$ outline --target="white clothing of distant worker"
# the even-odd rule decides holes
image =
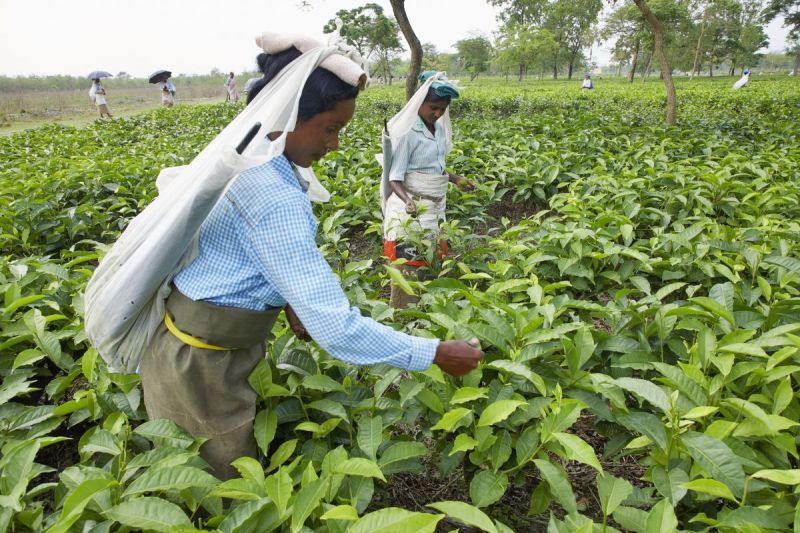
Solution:
[[[236,80],[233,72],[231,72],[225,82],[225,86],[227,91],[226,101],[238,102],[239,96]]]
[[[584,77],[581,88],[584,89],[593,89],[593,83],[589,74],[586,74]]]
[[[105,116],[109,118],[112,117],[107,107],[106,92],[99,79],[94,79],[91,87],[89,93],[90,98],[95,105],[96,105],[101,118]]]
[[[743,76],[734,84],[733,89],[739,89],[748,85],[749,83],[750,70],[746,68],[743,72]]]

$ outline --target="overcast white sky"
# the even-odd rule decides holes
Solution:
[[[214,67],[224,71],[255,70],[254,59],[259,51],[254,42],[254,37],[264,31],[281,31],[321,35],[323,26],[340,9],[350,9],[366,3],[370,0],[310,0],[312,9],[300,9],[301,0],[0,0],[0,75],[47,75],[56,74],[83,75],[98,68],[115,74],[123,70],[140,78],[160,68],[172,70],[174,74],[208,73]],[[452,51],[452,45],[473,31],[483,32],[489,38],[497,27],[497,11],[484,0],[406,0],[408,16],[421,41],[434,43],[440,51]],[[768,29],[772,50],[783,49],[787,32],[776,21]],[[592,56],[604,64],[609,59],[607,50],[595,46]],[[391,14],[389,0],[371,0],[381,5]]]

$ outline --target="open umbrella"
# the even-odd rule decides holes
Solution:
[[[88,80],[89,79],[96,79],[109,77],[113,77],[114,76],[110,73],[106,71],[96,70],[97,71],[93,71],[87,75]]]
[[[149,78],[149,83],[153,84],[165,81],[172,76],[171,71],[165,70],[158,70],[151,74]]]

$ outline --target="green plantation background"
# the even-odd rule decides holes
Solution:
[[[0,531],[294,531],[562,531],[767,531],[800,529],[798,434],[800,358],[800,81],[759,79],[742,91],[731,91],[730,80],[687,80],[678,85],[679,127],[664,128],[661,85],[599,81],[591,93],[564,82],[514,84],[496,80],[465,86],[464,97],[452,105],[456,141],[450,167],[478,182],[475,192],[450,191],[446,229],[452,257],[434,265],[436,280],[407,286],[423,297],[418,308],[397,311],[387,307],[387,283],[401,274],[380,260],[379,166],[374,162],[382,122],[402,106],[401,87],[375,87],[360,97],[356,117],[342,135],[340,150],[319,163],[317,171],[334,195],[329,203],[317,206],[320,245],[353,303],[365,314],[413,333],[442,338],[480,338],[487,356],[479,369],[458,380],[435,369],[411,374],[388,367],[358,368],[336,361],[312,344],[298,341],[281,321],[268,355],[250,378],[261,399],[256,429],[262,460],[240,459],[241,478],[221,483],[205,471],[194,440],[169,422],[146,421],[137,375],[110,373],[86,339],[82,325],[82,292],[98,260],[128,222],[155,196],[154,178],[162,167],[188,163],[241,109],[232,105],[183,106],[77,128],[51,125],[0,139],[0,306]]]

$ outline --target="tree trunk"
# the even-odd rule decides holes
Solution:
[[[556,80],[558,79],[558,66],[557,59],[554,63],[553,70],[553,79]]]
[[[632,83],[634,78],[638,60],[640,44],[640,40],[638,38],[634,44],[634,48],[632,56],[632,62],[630,71],[628,74],[628,82]]]
[[[709,64],[709,77],[713,77],[713,62]]]
[[[389,80],[391,80],[393,76],[391,70],[391,65],[389,61],[388,54],[384,59],[384,70]]]
[[[800,51],[798,51],[798,52],[795,56],[793,66],[792,74],[793,76],[797,76],[800,72]]]
[[[577,56],[577,51],[571,55],[569,63],[568,72],[568,79],[571,80],[573,75],[574,63]]]
[[[672,76],[672,69],[665,54],[663,30],[660,22],[652,12],[646,0],[633,0],[645,18],[654,34],[655,42],[655,54],[659,64],[660,69],[663,74],[663,79],[667,96],[666,119],[667,125],[676,125],[676,111],[677,105],[675,87]]]
[[[408,45],[411,53],[411,60],[406,83],[406,101],[410,100],[416,90],[418,77],[420,73],[423,52],[421,44],[411,25],[405,10],[405,0],[390,0],[394,15]]]
[[[648,61],[645,68],[642,72],[640,78],[643,84],[650,71],[652,67],[652,64],[654,53],[651,53],[648,58]]]
[[[523,63],[520,63],[519,66],[518,77],[518,81],[521,82],[523,81],[524,67],[525,67]]]
[[[618,67],[616,77],[620,77],[621,75],[621,71],[623,66],[623,62],[621,60],[618,65]]]
[[[700,32],[697,43],[696,47],[695,54],[691,76],[690,78],[693,79],[695,72],[699,75],[700,69],[699,62],[700,49],[703,35],[705,30],[705,26],[707,18],[708,12],[708,7],[706,7],[701,24],[700,28]]]

